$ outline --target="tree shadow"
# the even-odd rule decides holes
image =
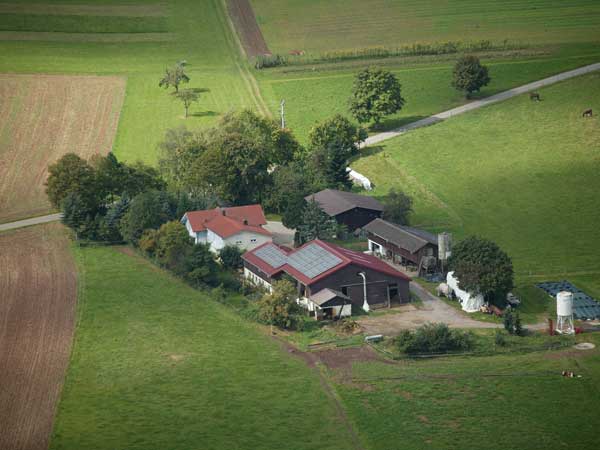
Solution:
[[[191,91],[197,94],[206,93],[206,92],[210,92],[210,89],[206,88],[188,88],[180,86],[179,92],[184,91]],[[172,94],[171,95],[175,97],[178,94],[176,93],[178,92],[174,91],[170,93]]]
[[[369,130],[374,133],[378,133],[392,130],[403,126],[410,123],[423,119],[428,116],[418,115],[409,116],[394,118],[383,119],[380,124],[376,127],[371,126]]]
[[[203,111],[199,112],[189,113],[189,116],[192,117],[214,117],[218,115],[220,113],[213,111]]]

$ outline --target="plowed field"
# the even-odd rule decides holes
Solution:
[[[64,228],[57,224],[50,224],[0,234],[0,450],[47,450],[55,412],[69,358],[75,319],[76,289],[76,269],[69,248],[69,242]]]
[[[74,152],[86,158],[98,153],[105,154],[111,150],[124,97],[125,79],[120,77],[0,74],[0,223],[47,213],[51,210],[44,189],[48,166],[67,152]]]

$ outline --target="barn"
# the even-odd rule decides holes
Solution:
[[[313,240],[294,250],[268,243],[247,252],[242,256],[244,264],[244,274],[247,279],[258,285],[270,289],[273,282],[286,274],[296,282],[299,302],[318,319],[339,317],[350,314],[352,306],[369,310],[410,301],[409,290],[410,278],[374,256],[346,249],[333,244],[318,240]]]
[[[360,195],[348,192],[330,189],[326,189],[316,193],[305,197],[306,201],[315,200],[325,213],[334,218],[340,224],[346,225],[351,232],[363,227],[375,219],[382,216],[384,209],[383,205],[379,201],[372,197],[364,195]]]

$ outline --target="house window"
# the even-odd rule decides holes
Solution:
[[[253,243],[255,243],[256,242],[256,238],[252,238],[251,241]]]
[[[342,294],[343,294],[347,296],[348,294],[348,288],[347,286],[343,286],[341,289]]]
[[[242,243],[242,241],[236,241],[236,245],[241,245]]]

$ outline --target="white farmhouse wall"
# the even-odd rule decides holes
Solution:
[[[235,235],[229,237],[224,241],[226,245],[235,245],[242,249],[247,250],[251,250],[263,244],[268,242],[272,242],[272,237],[261,234],[248,231],[243,231]]]
[[[211,245],[210,246],[211,251],[217,253],[226,245],[224,240],[217,234],[210,230],[207,230],[206,238],[206,242]]]
[[[206,243],[206,231],[199,232],[197,233],[192,230],[192,227],[189,220],[188,221],[187,218],[184,220],[185,226],[190,236],[190,237],[194,239],[194,243],[197,244],[202,243]]]
[[[271,284],[266,281],[255,274],[248,269],[244,267],[244,277],[250,281],[257,286],[263,287],[269,290],[269,292],[272,292],[272,288]]]
[[[385,254],[385,250],[382,245],[379,244],[369,239],[368,242],[368,246],[369,250],[371,250],[374,255],[379,255],[384,256]]]

